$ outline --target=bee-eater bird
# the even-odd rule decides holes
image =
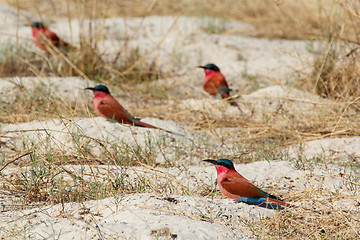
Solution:
[[[94,87],[88,87],[84,89],[93,90],[94,96],[93,103],[96,114],[107,119],[111,121],[143,127],[151,128],[160,129],[152,125],[142,122],[134,117],[111,95],[109,90],[106,86],[102,85],[97,85]]]
[[[35,45],[39,48],[45,51],[48,51],[47,44],[49,44],[45,41],[50,41],[54,46],[60,49],[65,49],[67,52],[70,48],[74,48],[72,46],[58,37],[57,34],[51,31],[41,22],[32,22],[31,26],[32,30],[32,40]]]
[[[249,180],[245,179],[241,174],[236,171],[233,164],[230,160],[226,159],[221,159],[215,160],[207,159],[202,161],[210,162],[215,165],[217,172],[217,182],[220,189],[223,194],[228,197],[234,199],[239,202],[244,202],[253,205],[258,205],[262,207],[273,208],[284,208],[280,206],[290,206],[281,200],[277,197],[266,192],[252,184]]]
[[[209,63],[204,66],[198,66],[199,68],[203,68],[205,73],[205,75],[203,81],[203,87],[206,92],[213,96],[217,99],[221,98],[224,99],[229,98],[230,94],[230,90],[227,83],[225,78],[218,67],[214,64]],[[238,106],[238,105],[233,99],[229,99],[229,103],[234,106]]]

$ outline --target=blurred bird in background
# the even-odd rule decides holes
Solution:
[[[199,68],[203,68],[204,70],[205,75],[203,81],[203,87],[206,92],[213,96],[217,99],[221,99],[219,98],[225,99],[230,97],[230,90],[227,83],[225,78],[218,67],[214,64],[210,63],[203,66],[198,66]],[[233,106],[238,106],[238,104],[233,100],[235,99],[229,99],[229,103]]]
[[[74,47],[69,44],[58,37],[57,34],[51,31],[41,22],[35,22],[32,22],[31,26],[32,32],[32,40],[35,45],[42,50],[48,52],[49,46],[49,42],[56,47],[61,50],[69,51],[70,50],[74,48]]]

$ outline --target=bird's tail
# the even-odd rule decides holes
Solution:
[[[264,201],[272,204],[275,204],[288,207],[291,205],[279,199],[273,198],[267,198],[265,199],[264,200]]]
[[[62,40],[60,40],[59,47],[60,50],[65,50],[67,52],[73,51],[77,49],[76,47]]]
[[[156,127],[150,124],[145,123],[139,120],[135,120],[134,123],[135,126],[142,127],[153,128],[158,129],[165,132],[176,135],[183,137],[185,137],[185,135],[180,133],[173,132],[162,128]],[[192,139],[188,138],[189,139],[192,141]]]
[[[229,104],[233,106],[237,107],[240,105],[236,104],[238,103],[233,100],[235,99],[228,99]]]
[[[231,106],[237,107],[240,111],[241,113],[242,111],[239,106],[237,102],[236,103],[235,98],[239,97],[237,95],[235,96],[231,96],[228,94],[225,95],[225,93],[222,98],[227,100]]]
[[[185,137],[185,135],[178,133],[173,132],[162,128],[156,127],[152,125],[145,123],[139,120],[135,120],[134,123],[135,126],[144,127],[158,129],[166,132],[171,134],[178,135],[184,137]]]
[[[159,129],[158,127],[153,126],[153,125],[142,122],[139,120],[135,120],[134,123],[135,126],[150,128]]]

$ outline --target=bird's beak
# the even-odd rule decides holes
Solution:
[[[90,87],[88,87],[83,90],[90,90],[95,91],[97,89]]]
[[[206,159],[202,161],[204,161],[209,162],[215,165],[219,165],[217,161],[215,160],[210,159]]]
[[[205,69],[205,66],[198,66],[196,67],[201,68]]]

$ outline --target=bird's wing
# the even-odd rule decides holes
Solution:
[[[228,85],[226,81],[224,76],[223,75],[219,75],[218,84],[217,82],[217,87],[219,91],[223,97],[224,98],[229,97],[230,93],[230,90]],[[226,95],[223,95],[224,94]]]
[[[222,96],[224,97],[222,98],[226,98],[229,97],[230,93],[230,91],[227,85],[218,85],[217,88],[219,93],[218,94]]]
[[[107,118],[112,119],[113,119],[118,122],[123,123],[129,124],[133,124],[136,126],[151,128],[153,128],[157,129],[158,128],[154,126],[140,121],[141,120],[136,120],[130,113],[126,111],[126,109],[121,106],[114,98],[110,96],[111,97],[104,97],[100,102],[98,106],[98,111]]]
[[[58,36],[54,32],[50,31],[45,31],[44,34],[46,37],[52,41],[58,41],[60,40]]]
[[[45,29],[47,30],[43,32],[44,36],[51,41],[54,46],[59,47],[69,47],[73,48],[72,46],[63,40],[58,37],[57,34],[47,29]]]
[[[221,85],[227,88],[228,92],[230,90],[226,80],[225,81],[225,77],[223,77],[220,81],[220,85]]]
[[[250,182],[246,179],[242,177],[227,177],[220,183],[224,189],[231,193],[231,194],[255,198],[260,197],[267,197],[269,194],[259,188],[255,186]]]
[[[219,91],[217,87],[210,78],[204,85],[204,87],[203,85],[205,91],[211,95],[215,95],[219,93]]]
[[[98,106],[98,111],[106,117],[110,119],[113,119],[121,123],[125,123],[132,124],[134,123],[134,118],[130,113],[126,111],[126,109],[121,106],[114,98],[110,96],[109,98],[106,97],[101,100],[99,105]]]
[[[219,84],[214,81],[210,79],[205,85],[204,83],[204,90],[210,94],[215,96],[215,98],[219,98],[223,97],[224,98],[229,97],[229,90],[227,86]]]
[[[42,31],[41,34],[46,38],[52,42],[52,45],[53,43],[56,47],[59,44],[60,40],[58,36],[53,32],[47,29],[44,30],[46,31]]]

